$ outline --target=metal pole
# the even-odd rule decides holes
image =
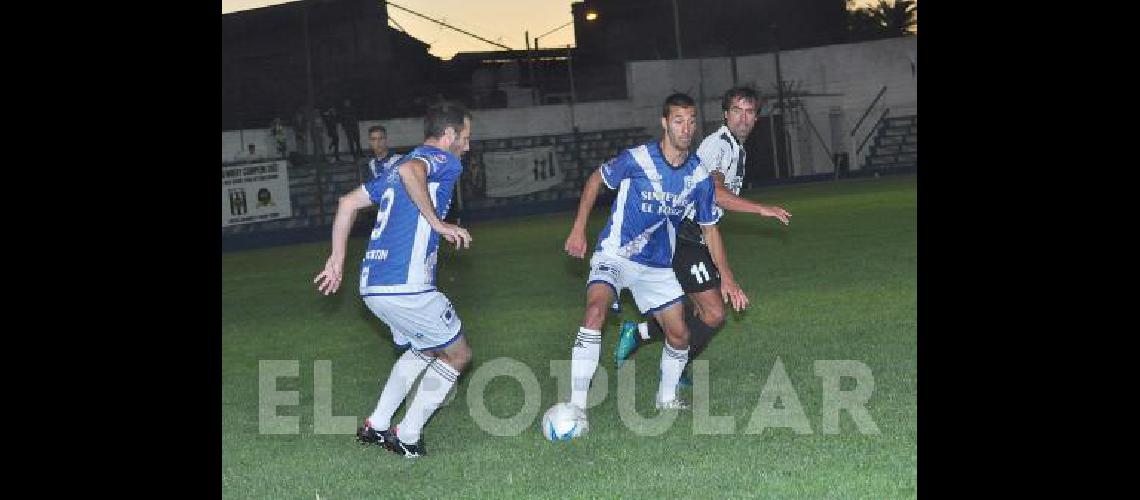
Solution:
[[[769,115],[769,129],[772,147],[773,162],[775,178],[779,178],[778,148],[777,145],[775,131],[775,114],[770,112]]]
[[[785,146],[785,153],[788,152],[786,141],[786,136],[784,127],[787,117],[783,92],[783,86],[780,62],[780,55],[777,30],[777,26],[773,24],[772,28],[775,41],[774,49],[777,84],[777,89],[778,107],[780,114],[779,132],[777,135],[780,141],[780,145]],[[777,163],[777,178],[779,178],[780,167]]]
[[[572,55],[571,46],[567,44],[567,56],[569,79],[570,88],[571,104],[576,103],[576,93],[573,75]]]
[[[307,103],[309,110],[315,109],[315,103],[313,87],[312,68],[311,48],[309,28],[309,14],[310,2],[306,1],[302,10],[303,14],[303,35],[305,46],[306,64],[307,96]],[[320,174],[321,175],[319,162],[313,160],[314,170],[314,177],[316,184],[316,192],[317,196],[319,220],[318,225],[323,225],[324,221],[324,215],[323,192]],[[305,114],[309,132],[313,130],[315,124],[310,118],[314,115],[307,110]],[[319,158],[318,155],[313,158]]]
[[[673,13],[674,21],[674,25],[675,39],[677,51],[677,59],[683,59],[679,28],[679,21],[677,4],[677,0],[672,0]]]
[[[532,105],[537,104],[537,97],[535,85],[534,63],[532,50],[531,49],[531,40],[529,36],[529,31],[525,31],[524,36],[527,52],[527,63],[528,61],[530,91],[532,98]]]
[[[704,80],[703,57],[698,59],[699,63],[698,107],[698,115],[700,135],[702,138],[706,136],[705,124],[706,120],[704,119],[705,113],[704,106],[705,108]]]
[[[537,104],[542,104],[543,94],[541,88],[542,85],[541,82],[536,82],[532,89],[535,93],[537,97]],[[538,46],[538,37],[534,38],[533,48],[534,48],[536,57],[541,58],[541,55],[537,54]],[[542,63],[540,59],[539,66],[541,71]]]
[[[309,28],[309,2],[305,2],[304,8],[302,9],[303,15],[303,34],[305,49],[306,72],[307,94],[307,105],[310,109],[315,107],[315,100],[313,87],[312,66],[311,48]],[[312,114],[307,111],[304,113],[307,124],[306,132],[313,130],[313,124],[310,119]]]
[[[570,114],[572,130],[576,128],[574,103],[576,102],[576,94],[573,76],[572,53],[569,45],[567,45],[567,58],[570,89]]]

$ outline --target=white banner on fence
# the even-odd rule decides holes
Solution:
[[[509,197],[531,193],[548,189],[560,183],[563,179],[562,172],[558,165],[557,156],[553,147],[549,146],[512,151],[483,153],[483,162],[486,169],[486,197]]]
[[[228,166],[222,166],[222,227],[292,217],[288,175],[285,160]]]

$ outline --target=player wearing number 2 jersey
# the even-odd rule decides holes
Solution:
[[[421,435],[424,424],[442,402],[471,358],[471,351],[461,329],[462,324],[450,301],[435,288],[435,267],[440,235],[460,248],[469,246],[472,237],[465,229],[442,221],[448,211],[453,190],[463,168],[458,157],[469,149],[472,116],[460,104],[442,103],[429,107],[425,116],[425,142],[385,171],[340,199],[333,230],[331,253],[322,272],[313,280],[323,294],[335,293],[340,285],[349,230],[358,210],[376,203],[377,217],[362,264],[359,289],[368,308],[391,329],[395,343],[408,343],[411,347],[396,361],[373,412],[356,434],[358,440],[367,444],[377,444],[408,458],[426,454]],[[422,372],[424,377],[400,424],[391,428],[391,419]]]

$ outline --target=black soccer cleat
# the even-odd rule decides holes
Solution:
[[[417,458],[427,455],[423,437],[416,443],[405,443],[398,438],[395,433],[391,433],[389,438],[384,445],[388,450],[398,455],[401,455],[406,458]]]
[[[358,429],[356,436],[358,442],[365,445],[374,444],[380,446],[385,446],[387,442],[395,439],[394,433],[389,430],[377,430],[371,427],[370,423],[366,421],[364,426]]]

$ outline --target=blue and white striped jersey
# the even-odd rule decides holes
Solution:
[[[371,176],[369,180],[374,179],[382,174],[402,157],[399,153],[389,152],[384,158],[373,158],[369,160],[369,169]]]
[[[455,185],[462,171],[462,165],[458,157],[447,151],[429,145],[421,145],[397,161],[378,177],[363,184],[371,199],[378,206],[377,217],[362,264],[360,291],[362,295],[423,293],[435,289],[435,272],[439,235],[429,225],[407,193],[399,173],[399,165],[418,157],[429,164],[427,179],[429,196],[439,219],[446,218]]]
[[[626,258],[650,267],[670,267],[675,246],[677,228],[689,208],[695,211],[695,222],[704,225],[715,224],[721,216],[715,211],[713,184],[707,170],[701,165],[698,155],[690,154],[681,167],[673,167],[665,161],[658,142],[654,141],[625,151],[600,167],[601,177],[608,188],[618,190],[609,220],[601,233],[595,251]]]

